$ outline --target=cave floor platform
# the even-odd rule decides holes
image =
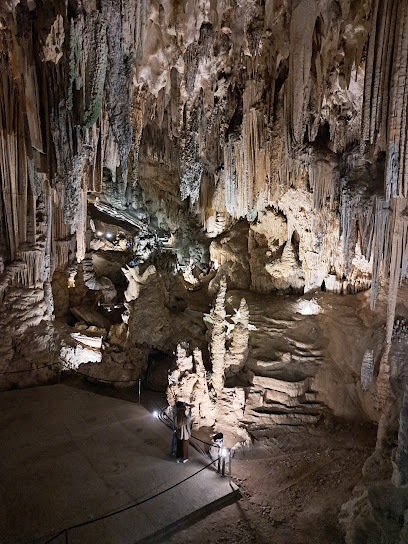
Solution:
[[[210,462],[190,446],[188,464],[179,464],[169,455],[171,431],[143,407],[133,403],[58,384],[0,393],[0,540],[2,544],[44,543],[65,529],[89,521],[156,496],[142,504],[105,519],[72,529],[56,538],[53,543],[108,543],[163,542],[168,534],[239,498],[237,487],[226,478],[222,478],[212,466],[192,476]],[[184,480],[191,476],[188,480],[161,494],[165,490]]]

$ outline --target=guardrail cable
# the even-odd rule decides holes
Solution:
[[[154,495],[136,503],[110,513],[88,521],[66,528],[55,535],[51,539],[47,540],[45,544],[49,544],[62,535],[72,530],[89,525],[96,522],[100,521],[119,514],[132,509],[145,503],[171,490],[192,478],[209,467],[213,464],[219,460],[215,458],[215,460],[203,467],[201,469],[177,483]]]

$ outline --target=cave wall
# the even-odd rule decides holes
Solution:
[[[237,220],[248,220],[247,244],[234,266],[250,267],[241,284],[262,292],[291,288],[303,291],[322,286],[337,292],[354,292],[371,286],[373,308],[378,294],[381,276],[389,280],[386,341],[380,373],[382,403],[390,396],[388,354],[391,344],[398,284],[406,275],[407,118],[407,8],[405,2],[306,0],[295,2],[225,0],[221,1],[42,0],[7,1],[0,6],[0,56],[1,226],[0,235],[2,312],[16,314],[2,320],[4,332],[9,332],[12,319],[30,326],[54,319],[51,283],[55,270],[70,275],[85,257],[90,245],[86,203],[146,229],[161,229],[173,238],[173,248],[185,264],[191,259],[202,267],[206,265],[206,248],[195,240],[201,231],[219,244],[209,250],[215,260],[225,260],[223,239]],[[17,292],[27,292],[17,310],[13,303]],[[24,335],[24,327],[16,326],[11,336]],[[12,367],[13,346],[7,359]]]

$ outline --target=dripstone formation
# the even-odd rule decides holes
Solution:
[[[249,441],[249,431],[277,425],[305,425],[340,418],[378,423],[377,451],[369,463],[390,462],[382,487],[367,479],[341,513],[348,543],[358,543],[365,533],[384,535],[382,542],[402,542],[408,532],[408,501],[406,487],[407,384],[406,362],[408,303],[408,3],[401,0],[1,0],[0,17],[0,389],[53,383],[61,373],[75,371],[116,385],[156,379],[165,390],[168,370],[172,378],[167,398],[197,403],[196,420],[216,430],[229,426],[231,446]],[[391,488],[398,498],[398,513],[382,525],[382,498]]]

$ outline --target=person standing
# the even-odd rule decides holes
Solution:
[[[188,460],[188,443],[191,436],[191,405],[177,407],[176,418],[176,433],[177,441],[176,452],[177,462],[180,463],[181,462],[186,463]]]
[[[178,409],[179,409],[186,406],[185,402],[177,401],[172,407],[172,437],[170,455],[173,456],[176,454],[176,444],[177,440],[176,429],[176,418]]]

